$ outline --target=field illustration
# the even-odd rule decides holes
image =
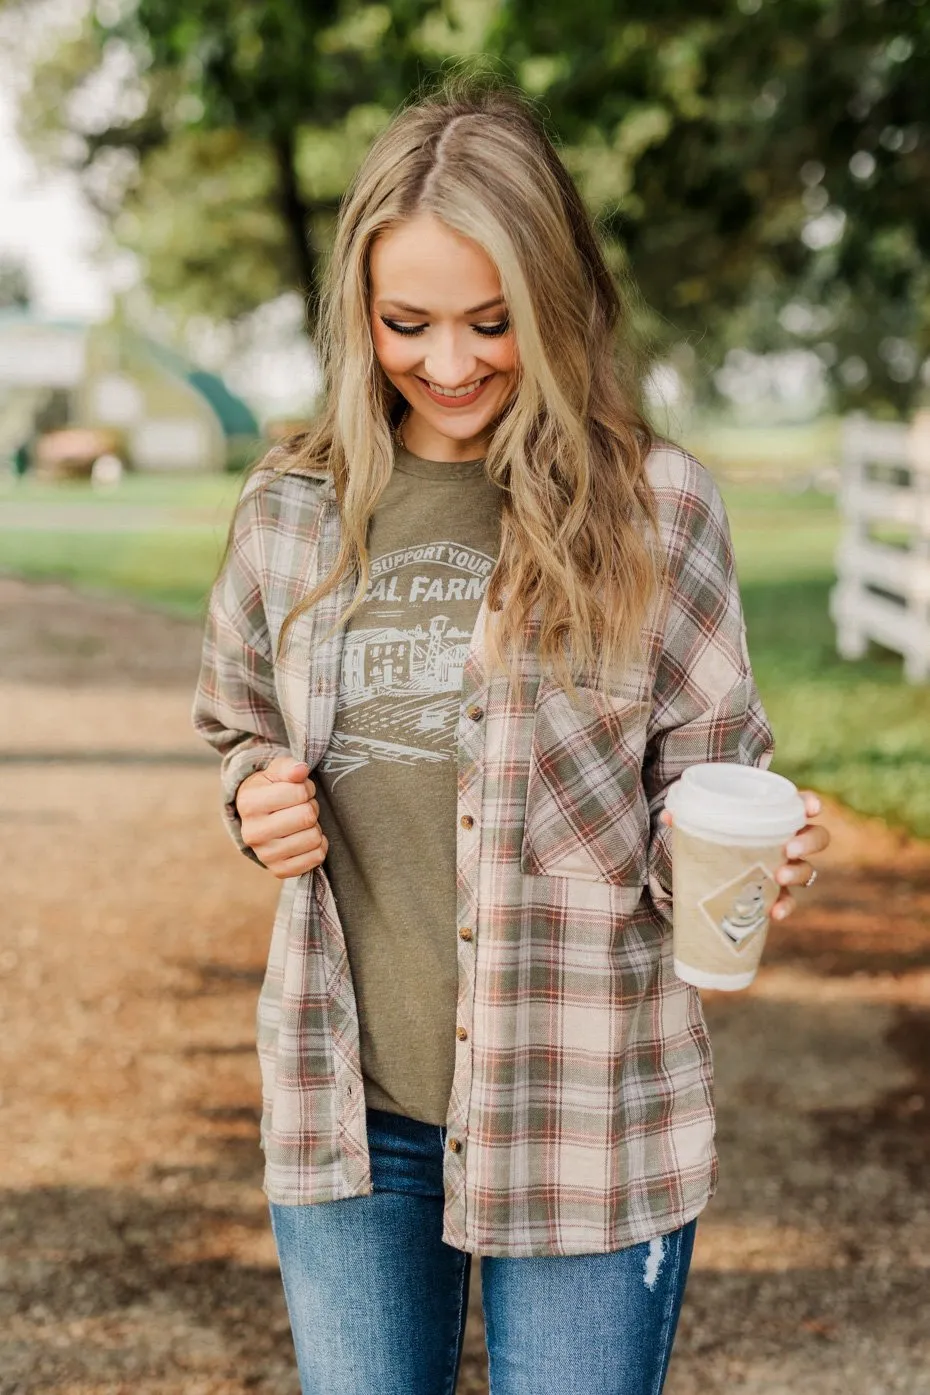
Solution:
[[[491,557],[450,541],[374,558],[368,594],[358,616],[358,628],[350,627],[344,639],[338,713],[334,731],[321,767],[334,783],[374,759],[408,763],[454,759],[461,686],[476,617],[494,562]]]

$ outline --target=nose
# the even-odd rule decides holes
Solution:
[[[424,370],[426,378],[445,388],[458,388],[472,381],[477,375],[477,358],[472,345],[454,328],[445,332],[437,331],[424,358]]]

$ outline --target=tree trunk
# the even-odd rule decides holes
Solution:
[[[273,147],[278,164],[281,211],[289,231],[300,293],[304,296],[307,309],[305,327],[311,338],[315,332],[319,305],[319,288],[317,284],[318,255],[309,221],[310,210],[300,191],[295,164],[295,144],[293,132],[288,130],[273,137]]]

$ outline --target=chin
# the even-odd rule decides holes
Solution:
[[[479,435],[489,429],[497,417],[493,415],[474,419],[470,422],[460,421],[431,420],[430,424],[442,435],[455,440],[466,440]]]
[[[506,407],[508,398],[504,398],[491,404],[481,403],[479,412],[472,410],[464,410],[443,412],[442,409],[424,410],[418,402],[417,407],[424,419],[441,434],[455,440],[465,440],[483,433],[491,429],[500,417]]]

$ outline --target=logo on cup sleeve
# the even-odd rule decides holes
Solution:
[[[771,873],[761,863],[757,863],[727,882],[719,886],[698,902],[700,909],[715,930],[731,948],[741,953],[765,930],[769,914],[778,893],[778,888]]]

